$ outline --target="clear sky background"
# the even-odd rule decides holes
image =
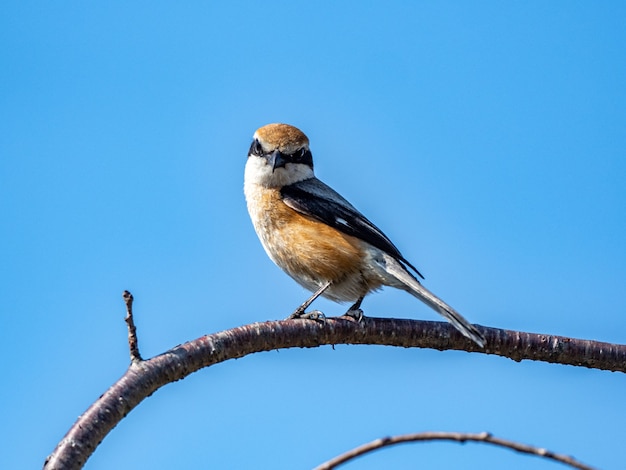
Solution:
[[[242,191],[245,157],[255,128],[274,121],[298,125],[310,138],[317,174],[380,226],[426,277],[425,284],[478,325],[626,343],[626,4],[622,2],[221,2],[4,2],[0,10],[0,350],[2,360],[0,469],[38,468],[79,415],[124,372],[129,362],[121,292],[128,288],[134,295],[141,353],[147,358],[202,335],[253,322],[285,317],[309,295],[267,259],[249,220]],[[256,468],[307,469],[359,444],[386,435],[431,430],[485,432],[569,454],[601,468],[623,468],[626,460],[626,375],[467,353],[381,347],[339,346],[263,353],[208,368],[154,393],[109,434],[86,465],[88,469]],[[562,468],[557,464],[476,444],[416,444],[383,451],[356,462],[345,469]],[[368,315],[435,320],[439,316],[407,294],[389,289],[367,298],[363,308]],[[331,316],[343,313],[346,307],[323,300],[315,305]]]

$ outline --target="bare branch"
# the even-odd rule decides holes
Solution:
[[[350,344],[371,344],[392,346],[430,348],[440,350],[461,350],[499,355],[518,361],[528,359],[614,371],[626,372],[626,345],[620,345],[548,335],[526,333],[483,327],[478,327],[485,337],[487,346],[483,349],[461,335],[449,323],[381,318],[365,318],[360,322],[343,317],[327,319],[323,322],[308,320],[287,320],[256,323],[205,336],[178,346],[149,360],[132,362],[126,373],[79,418],[46,461],[44,469],[79,469],[106,435],[140,402],[165,384],[179,380],[204,367],[257,352],[297,347],[317,347],[321,345]]]
[[[353,449],[326,462],[315,468],[314,470],[331,470],[347,462],[365,454],[388,446],[410,442],[444,440],[464,443],[468,441],[481,442],[490,444],[510,449],[519,452],[539,456],[559,462],[580,470],[594,470],[594,468],[584,464],[569,456],[555,453],[545,449],[515,442],[495,437],[486,432],[475,434],[469,433],[447,432],[425,432],[421,433],[409,434],[378,439]]]
[[[134,298],[128,290],[125,290],[122,296],[126,305],[127,313],[125,318],[128,328],[128,339],[131,362],[138,362],[142,360],[138,347],[138,341],[136,333],[136,328],[134,322],[132,306]]]

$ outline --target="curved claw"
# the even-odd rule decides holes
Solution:
[[[361,323],[364,317],[363,310],[359,308],[354,309],[353,307],[346,312],[343,316],[351,317],[357,321],[357,323]]]
[[[318,310],[314,310],[309,312],[301,312],[297,310],[286,319],[308,319],[318,321],[325,323],[326,317],[324,313]]]

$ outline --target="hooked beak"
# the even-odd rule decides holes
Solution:
[[[276,149],[269,155],[268,160],[268,161],[272,167],[272,172],[274,172],[277,168],[284,167],[286,167],[285,166],[287,162],[282,153],[277,149]]]

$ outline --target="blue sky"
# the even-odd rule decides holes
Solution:
[[[310,138],[317,174],[380,226],[426,277],[425,284],[476,324],[626,343],[626,26],[624,2],[232,2],[224,4],[147,2],[4,2],[0,19],[0,279],[3,372],[0,468],[38,468],[76,418],[125,371],[128,361],[122,290],[134,293],[140,349],[146,358],[201,335],[248,323],[285,317],[309,295],[267,259],[248,219],[242,191],[245,156],[254,130],[271,121],[298,125]],[[625,460],[625,375],[464,353],[370,347],[340,346],[259,354],[203,370],[156,392],[129,415],[102,443],[85,468],[309,468],[357,445],[385,435],[431,430],[485,432],[566,453],[602,468],[619,468]],[[553,464],[480,445],[418,444],[383,451],[345,467],[349,469],[407,468],[558,468]],[[365,315],[437,319],[434,313],[405,293],[387,289],[364,300]],[[346,308],[324,300],[315,305],[332,317]]]

